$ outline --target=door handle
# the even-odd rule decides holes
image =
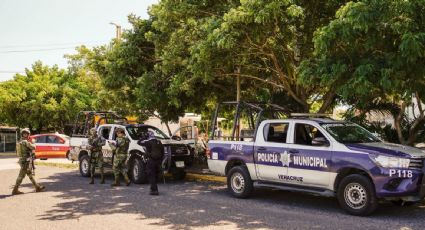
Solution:
[[[290,148],[289,153],[295,154],[300,152],[299,151],[295,149],[291,149]]]
[[[263,151],[268,149],[264,147],[259,147],[257,150]]]

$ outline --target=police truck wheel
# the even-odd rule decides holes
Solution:
[[[88,155],[85,155],[81,157],[79,161],[79,166],[80,174],[84,177],[89,177],[90,175],[90,159]]]
[[[372,213],[378,207],[378,203],[377,199],[375,195],[374,186],[370,180],[370,179],[365,176],[357,174],[353,174],[355,175],[350,175],[342,179],[342,180],[338,187],[337,196],[338,201],[341,207],[349,213],[349,214],[359,216],[366,216]]]
[[[232,195],[238,198],[245,198],[249,196],[252,192],[253,190],[253,183],[246,167],[242,166],[238,166],[233,168],[229,171],[227,178],[227,183],[228,189]]]
[[[131,181],[132,179],[133,183],[138,184],[147,183],[146,165],[141,159],[136,157],[137,158],[134,158],[131,164],[130,171]]]

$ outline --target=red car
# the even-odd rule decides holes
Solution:
[[[34,135],[29,138],[35,139],[36,148],[35,153],[37,159],[60,158],[69,158],[70,142],[69,143],[70,137],[62,134],[55,133],[53,134],[42,134]]]

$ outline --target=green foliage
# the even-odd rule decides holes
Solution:
[[[0,83],[0,119],[7,124],[14,125],[21,127],[28,127],[39,132],[46,129],[59,131],[63,131],[65,125],[71,123],[75,118],[76,113],[83,109],[88,109],[92,108],[95,100],[95,94],[90,87],[91,84],[90,79],[72,74],[55,66],[51,67],[45,66],[40,62],[36,62],[31,69],[26,69],[26,73],[22,75],[18,74],[11,80]]]
[[[303,82],[316,84],[326,87],[330,85],[336,85],[335,91],[348,103],[361,110],[366,109],[378,101],[382,103],[389,103],[399,107],[399,113],[390,113],[394,118],[400,142],[412,144],[421,126],[425,122],[424,113],[421,107],[416,108],[420,110],[419,116],[404,119],[410,119],[408,123],[412,124],[407,135],[404,134],[400,125],[405,115],[405,110],[409,105],[414,106],[412,102],[415,98],[421,104],[424,98],[425,54],[425,42],[424,38],[425,24],[425,18],[423,14],[425,7],[425,1],[421,0],[415,1],[364,0],[356,2],[349,2],[336,12],[336,18],[327,25],[317,31],[314,36],[315,54],[314,58],[303,62],[300,69]]]
[[[425,5],[425,1],[409,1],[365,0],[354,3],[350,2],[337,12],[337,18],[326,26],[317,31],[314,39],[316,58],[304,63],[303,76],[304,80],[309,82],[313,81],[325,85],[340,82],[338,91],[344,98],[356,100],[368,100],[383,92],[387,94],[397,94],[401,97],[409,97],[412,93],[423,90],[425,68],[423,64],[425,60],[424,38],[425,24],[425,18],[422,14]]]

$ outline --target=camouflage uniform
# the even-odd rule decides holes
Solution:
[[[13,190],[11,195],[23,194],[18,189],[20,185],[25,177],[26,174],[34,186],[36,190],[36,192],[38,192],[42,191],[45,187],[36,183],[36,182],[33,176],[32,165],[31,167],[30,158],[34,156],[33,155],[32,151],[35,150],[36,146],[29,141],[29,139],[24,139],[23,137],[19,143],[17,143],[17,153],[19,157],[18,163],[20,166],[20,171]],[[23,129],[22,133],[26,132],[29,136],[29,130]]]
[[[115,182],[111,185],[114,186],[120,186],[119,177],[121,173],[123,175],[127,186],[131,183],[128,177],[126,165],[126,162],[128,155],[129,144],[130,142],[128,138],[124,136],[125,137],[118,137],[116,141],[116,145],[113,145],[112,148],[114,152],[113,171],[115,179]]]
[[[104,176],[103,159],[102,146],[105,145],[105,142],[101,137],[97,136],[97,134],[95,130],[90,136],[88,140],[88,143],[90,147],[91,152],[90,159],[90,169],[91,179],[90,184],[94,184],[94,179],[95,169],[97,166],[100,170],[101,176],[101,184],[104,184],[105,182]]]

